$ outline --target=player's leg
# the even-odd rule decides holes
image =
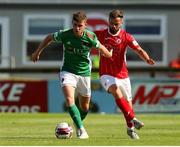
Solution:
[[[114,84],[109,87],[109,92],[114,96],[117,106],[120,108],[124,115],[126,121],[127,127],[127,133],[130,137],[132,139],[139,139],[139,137],[135,130],[134,129],[134,124],[132,123],[132,119],[133,120],[135,116],[134,117],[134,112],[132,108],[131,108],[129,104],[123,95],[121,89],[116,85]]]
[[[84,120],[86,117],[88,113],[89,109],[90,102],[91,92],[91,84],[90,77],[80,77],[77,87],[78,93],[79,93],[78,97],[79,101],[79,110],[81,115],[81,119]]]
[[[66,104],[68,109],[68,111],[75,125],[78,129],[82,129],[82,130],[84,129],[80,114],[79,110],[76,105],[75,102],[74,96],[75,94],[75,89],[77,85],[78,77],[75,75],[71,73],[67,72],[63,72],[65,71],[61,72],[60,73],[60,79],[61,85],[64,95],[64,96],[66,100]],[[83,139],[85,138],[80,138]]]
[[[78,97],[79,103],[79,107],[78,107],[80,114],[82,122],[86,117],[88,113],[89,109],[90,98],[89,96],[85,96],[79,95]],[[83,138],[87,138],[89,137],[85,129],[86,128],[80,129],[79,129],[75,126],[76,131],[76,135],[79,137]]]
[[[74,98],[74,94],[75,88],[71,86],[66,86],[68,85],[64,86],[63,85],[63,90],[64,96],[66,100],[66,104],[68,109],[68,111],[73,121],[76,125],[78,128],[82,128],[83,126],[80,115],[80,113],[76,105],[75,106]]]
[[[132,100],[131,86],[130,79],[128,78],[124,79],[118,79],[118,85],[120,88],[124,96],[127,100],[132,109],[133,109]]]
[[[131,121],[134,117],[134,112],[130,106],[126,99],[123,95],[120,88],[115,84],[112,84],[108,89],[109,93],[111,93],[115,99],[115,101],[118,107],[120,108],[124,115],[127,121]]]
[[[132,109],[133,109],[133,105],[131,100],[127,102],[129,103],[129,104]]]
[[[89,111],[90,99],[90,97],[88,96],[83,96],[79,95],[78,97],[79,101],[79,109],[82,121],[85,119]]]
[[[90,83],[90,77],[85,77],[79,76],[78,79],[77,89],[78,95],[79,104],[79,108],[78,108],[80,113],[81,119],[82,120],[84,120],[87,115],[89,110],[90,98],[91,94]],[[78,135],[80,139],[81,138],[85,139],[89,137],[85,129],[84,128],[82,129],[78,129],[76,126],[75,129],[76,127],[76,131],[77,137]]]
[[[118,79],[118,83],[119,87],[120,88],[122,92],[124,97],[125,97],[133,111],[135,110],[133,110],[132,99],[131,86],[130,79],[128,78],[124,79]],[[126,122],[130,124],[133,123],[133,125],[134,125],[136,129],[140,129],[141,128],[144,126],[144,123],[140,121],[136,118],[134,117],[132,121],[130,122]]]
[[[100,77],[100,81],[105,90],[112,94],[115,99],[115,101],[118,107],[120,108],[124,115],[126,119],[131,120],[134,118],[134,112],[133,112],[131,107],[129,105],[126,99],[123,95],[120,88],[118,87],[117,83],[117,79],[115,77],[107,75],[104,75]]]
[[[120,89],[118,84],[119,84],[117,79],[111,76],[105,75],[106,76],[102,76],[100,79],[102,86],[110,93],[114,96],[115,100],[115,101],[117,105],[121,110],[124,115],[128,127],[128,131],[127,132],[129,136],[133,139],[139,139],[139,137],[135,131],[134,130],[133,122],[132,124],[131,121],[134,117],[134,112],[127,101],[123,94],[123,90],[122,92],[121,89]]]

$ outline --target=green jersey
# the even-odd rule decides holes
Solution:
[[[70,30],[66,30],[55,32],[53,35],[54,41],[58,42],[62,42],[64,46],[64,50],[63,65],[61,70],[76,74],[77,75],[86,76],[90,76],[91,70],[90,49],[91,50],[92,47],[97,48],[100,46],[100,43],[94,33],[88,30],[85,30],[82,37],[79,37],[75,36],[72,29],[68,29]]]

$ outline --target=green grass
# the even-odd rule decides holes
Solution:
[[[143,129],[137,131],[140,137],[140,140],[132,140],[127,136],[126,131],[126,127],[124,119],[122,115],[118,114],[108,114],[103,115],[99,114],[89,114],[86,119],[84,123],[90,137],[89,139],[85,140],[81,140],[76,138],[74,133],[72,139],[61,140],[56,138],[54,134],[54,129],[57,123],[60,122],[65,121],[72,124],[71,120],[68,114],[47,114],[43,113],[31,114],[29,113],[25,114],[21,114],[13,113],[15,114],[7,113],[0,113],[0,146],[25,146],[63,146],[180,146],[180,115],[168,114],[138,114],[137,116],[139,119],[144,121],[145,125]]]

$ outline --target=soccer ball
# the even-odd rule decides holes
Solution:
[[[62,123],[58,123],[55,129],[55,136],[59,139],[68,139],[72,137],[73,129],[69,124],[65,122],[60,122]]]

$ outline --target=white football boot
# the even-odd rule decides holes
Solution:
[[[79,127],[78,129],[75,123],[73,123],[75,130],[76,130],[76,134],[79,139],[88,139],[89,137],[84,127],[79,129]]]
[[[89,137],[84,127],[83,128],[77,129],[77,137],[80,139],[88,139]]]
[[[127,128],[127,133],[130,137],[132,139],[137,139],[135,140],[139,139],[139,137],[137,133],[135,132],[134,128]]]
[[[144,126],[144,123],[140,121],[136,118],[133,118],[131,122],[133,123],[135,128],[139,130]]]

